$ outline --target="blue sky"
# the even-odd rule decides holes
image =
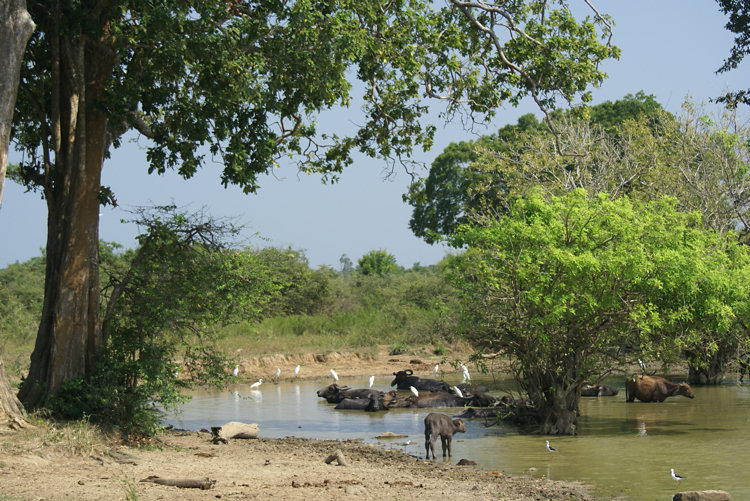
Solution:
[[[437,263],[449,250],[440,246],[430,246],[412,235],[408,227],[411,210],[401,199],[411,179],[402,171],[384,180],[385,165],[382,161],[360,158],[344,172],[337,184],[323,185],[318,177],[299,175],[293,166],[283,166],[261,180],[259,194],[246,196],[237,188],[220,186],[218,165],[208,164],[190,181],[173,174],[148,176],[143,143],[129,142],[119,149],[105,163],[102,183],[114,189],[120,208],[102,208],[100,238],[133,247],[137,228],[119,221],[129,216],[123,211],[141,205],[174,203],[189,210],[204,209],[216,217],[232,217],[247,226],[244,235],[252,246],[272,245],[304,250],[313,268],[324,264],[339,269],[339,258],[345,253],[353,262],[372,249],[384,249],[394,255],[401,266],[409,267],[418,262],[424,265]],[[594,94],[594,103],[617,99],[640,90],[653,95],[668,110],[678,112],[686,96],[699,103],[728,90],[748,88],[750,61],[728,74],[715,75],[733,44],[733,35],[724,29],[726,19],[712,0],[600,0],[593,2],[600,12],[611,14],[616,22],[613,43],[622,49],[621,60],[608,62],[604,68],[610,76]],[[46,239],[46,206],[36,193],[26,193],[13,182],[6,182],[0,217],[0,267],[39,255]],[[439,124],[436,145],[431,152],[415,157],[428,164],[449,142],[473,139],[478,134],[490,133],[528,112],[539,113],[530,102],[519,107],[502,109],[486,129],[464,130],[460,123]],[[321,120],[322,126],[344,127],[352,121],[348,110],[327,113]],[[11,152],[10,161],[17,157]]]

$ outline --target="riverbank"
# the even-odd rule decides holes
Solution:
[[[358,441],[326,441],[296,438],[264,439],[262,427],[259,439],[232,440],[227,444],[212,444],[209,432],[169,430],[137,447],[123,445],[118,439],[106,436],[88,424],[57,425],[37,421],[37,428],[0,435],[0,489],[3,499],[100,499],[106,497],[147,500],[164,499],[276,499],[291,500],[366,499],[400,499],[421,500],[452,499],[547,500],[595,500],[589,488],[583,484],[507,475],[499,471],[487,471],[474,466],[461,466],[441,461],[426,461],[395,450],[386,450]],[[457,370],[447,362],[454,360],[467,360],[470,353],[459,349],[438,356],[428,349],[393,355],[383,345],[366,357],[355,353],[329,353],[322,355],[239,357],[240,381],[270,380],[277,367],[283,370],[279,379],[292,379],[295,365],[301,365],[299,378],[330,380],[330,369],[335,369],[345,383],[347,377],[387,376],[398,370],[412,368],[417,375],[428,376],[437,362],[441,367],[441,377],[451,378]],[[177,480],[211,479],[211,490],[173,487],[141,481],[152,476]],[[338,450],[346,460],[346,466],[324,461]]]
[[[501,472],[484,471],[473,466],[458,466],[440,461],[424,461],[394,450],[384,450],[356,441],[322,441],[299,438],[232,440],[227,444],[211,444],[210,433],[169,431],[159,435],[155,441],[139,448],[127,447],[103,439],[83,448],[54,440],[53,435],[61,436],[59,431],[39,429],[0,436],[0,491],[3,499],[85,499],[119,498],[145,500],[168,499],[277,499],[290,500],[367,499],[399,499],[422,500],[448,499],[543,500],[595,500],[586,487],[580,484],[506,475]],[[168,486],[141,481],[151,476],[179,480],[209,479],[213,484],[209,490]],[[324,459],[341,450],[347,465],[326,464]]]

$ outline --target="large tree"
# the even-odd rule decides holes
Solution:
[[[47,274],[44,308],[29,373],[19,395],[27,406],[43,405],[64,379],[90,371],[102,340],[99,322],[97,256],[99,203],[115,201],[112,189],[99,185],[103,161],[125,132],[134,129],[151,139],[147,154],[150,173],[175,169],[186,178],[192,176],[209,155],[223,162],[221,181],[254,193],[258,177],[287,155],[295,156],[304,171],[334,176],[352,162],[353,151],[405,162],[415,145],[430,146],[434,127],[421,121],[427,110],[424,97],[446,99],[448,114],[463,108],[472,114],[490,116],[500,103],[530,95],[543,106],[552,106],[557,98],[572,99],[604,78],[598,63],[618,54],[609,44],[609,21],[593,9],[593,18],[576,21],[565,4],[534,0],[505,4],[478,4],[454,0],[440,9],[423,0],[395,2],[366,1],[137,0],[33,0],[28,7],[39,27],[27,53],[15,138],[25,154],[19,177],[31,188],[40,189],[48,207]],[[353,98],[349,77],[357,77],[364,85],[362,125],[350,135],[323,134],[316,130],[316,112],[335,106],[348,106]]]
[[[35,26],[27,10],[25,0],[6,0],[0,3],[0,66],[4,69],[0,74],[0,208],[2,203],[7,165],[10,134],[22,64],[24,51]],[[7,380],[4,370],[2,359],[2,353],[0,353],[0,426],[8,425],[17,427],[25,425],[21,407]]]
[[[748,263],[746,251],[730,238],[702,228],[699,214],[676,211],[676,200],[668,198],[645,204],[623,197],[612,200],[604,192],[591,197],[582,188],[547,201],[538,189],[515,202],[508,215],[460,227],[451,242],[467,250],[454,258],[449,269],[459,290],[470,338],[480,349],[507,356],[519,385],[527,395],[537,413],[543,434],[575,434],[581,385],[596,380],[624,361],[624,346],[650,346],[672,361],[697,329],[727,330],[747,299],[747,288],[742,282]]]

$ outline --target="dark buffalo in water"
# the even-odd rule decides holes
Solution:
[[[442,391],[445,392],[450,392],[450,386],[443,381],[431,379],[423,379],[413,375],[413,370],[408,369],[392,373],[395,377],[391,384],[401,390],[408,390],[412,386],[419,391],[436,392]]]
[[[370,412],[383,411],[387,411],[388,409],[386,402],[386,394],[382,393],[378,394],[372,392],[368,398],[345,398],[336,405],[335,409],[344,410],[362,410]]]
[[[657,376],[639,375],[633,375],[626,380],[626,402],[633,402],[635,398],[643,402],[662,402],[668,397],[678,395],[682,395],[691,399],[695,397],[694,393],[687,383],[674,383],[662,377]]]
[[[581,388],[581,397],[586,397],[614,396],[618,394],[619,390],[613,387],[604,385],[598,385],[584,384]]]
[[[463,407],[468,406],[487,407],[492,405],[497,401],[494,397],[483,394],[476,394],[469,397],[460,397],[452,392],[444,392],[429,392],[421,394],[417,397],[413,395],[406,397],[392,394],[390,401],[386,404],[391,408],[423,408],[446,407]]]
[[[384,396],[385,392],[380,391],[367,388],[365,389],[351,389],[346,386],[339,386],[336,384],[332,384],[317,391],[318,396],[326,399],[328,403],[339,403],[345,399],[369,399],[371,395]]]
[[[449,457],[452,456],[451,444],[453,435],[458,432],[467,432],[464,423],[461,419],[452,420],[449,416],[439,413],[429,413],[424,420],[425,426],[425,446],[427,455],[427,459],[430,459],[430,451],[432,451],[432,457],[436,460],[435,447],[435,442],[438,435],[441,439],[443,457],[446,457],[446,452]]]

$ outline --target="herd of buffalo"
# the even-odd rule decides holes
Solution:
[[[336,404],[336,409],[375,411],[384,411],[394,408],[427,408],[444,407],[495,408],[517,402],[509,397],[497,398],[487,394],[487,388],[469,383],[460,384],[453,387],[441,380],[423,378],[413,375],[411,368],[393,373],[395,377],[390,385],[398,390],[412,390],[408,396],[401,394],[397,390],[383,391],[370,388],[354,389],[336,384],[332,384],[317,391],[318,396],[326,399],[328,403]],[[645,402],[662,402],[669,396],[681,395],[694,399],[694,395],[688,383],[673,383],[662,377],[642,374],[630,376],[626,382],[626,401],[631,403],[635,399]],[[581,396],[589,397],[618,395],[618,389],[603,385],[584,385],[581,390]],[[497,414],[491,410],[482,412],[477,409],[469,409],[462,417],[474,417],[493,416]]]
[[[443,456],[451,456],[451,442],[454,432],[466,432],[462,418],[503,417],[502,410],[513,406],[517,410],[527,404],[507,396],[497,398],[486,394],[487,388],[467,383],[452,386],[441,380],[421,378],[413,375],[411,368],[393,373],[395,377],[391,384],[398,390],[411,390],[408,396],[401,395],[395,390],[385,392],[368,388],[356,389],[332,384],[317,391],[317,395],[329,403],[336,404],[336,409],[375,411],[382,411],[397,408],[469,407],[455,420],[444,414],[430,413],[425,419],[425,446],[428,458],[435,455],[435,439],[440,436],[442,444]],[[674,383],[662,377],[636,373],[626,380],[626,402],[633,402],[636,398],[643,402],[663,402],[667,397],[681,395],[691,398],[696,397],[687,383]],[[590,397],[618,395],[618,389],[603,385],[583,385],[580,396]],[[514,417],[519,418],[516,411]]]

